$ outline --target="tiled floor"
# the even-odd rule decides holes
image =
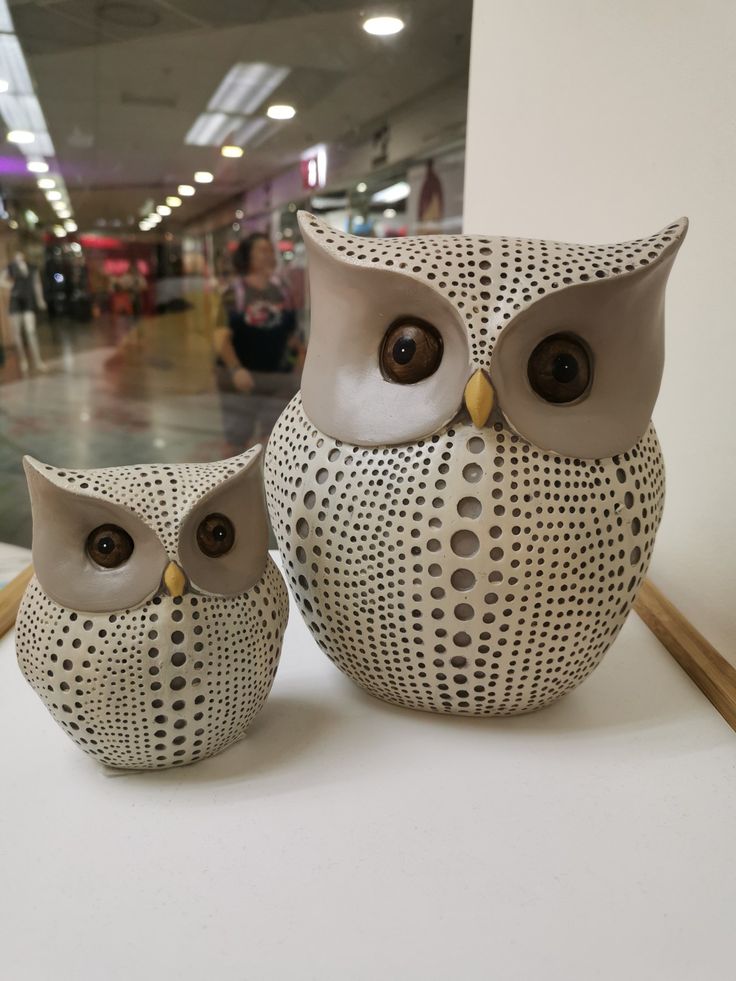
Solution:
[[[11,348],[0,374],[0,488],[0,540],[28,547],[31,541],[30,512],[21,462],[25,453],[57,466],[96,467],[146,462],[212,461],[234,452],[224,440],[221,399],[215,385],[211,339],[214,304],[213,298],[199,295],[190,311],[145,319],[136,325],[106,321],[93,324],[59,324],[53,328],[43,323],[40,328],[43,352],[50,369],[48,374],[20,378]],[[256,411],[252,398],[230,396],[244,413]]]

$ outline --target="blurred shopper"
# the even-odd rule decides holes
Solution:
[[[214,336],[218,382],[222,395],[225,435],[233,450],[237,451],[267,436],[284,406],[298,390],[300,383],[299,371],[303,354],[303,345],[297,334],[295,312],[286,291],[276,278],[276,254],[270,239],[263,233],[253,233],[239,244],[232,261],[236,274],[224,297],[222,318],[226,325],[216,328]]]

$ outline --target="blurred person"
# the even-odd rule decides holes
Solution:
[[[14,344],[22,375],[27,374],[29,369],[29,357],[36,371],[42,373],[48,370],[41,356],[36,328],[36,315],[39,310],[47,310],[38,269],[27,262],[25,254],[19,250],[2,274],[2,285],[10,290],[9,307],[10,321]]]
[[[214,332],[218,385],[221,391],[226,439],[235,452],[267,436],[284,406],[298,390],[303,349],[303,345],[297,333],[295,311],[286,291],[276,278],[276,253],[266,233],[256,232],[241,241],[231,258],[236,274],[223,298],[223,319],[227,325],[218,327]],[[250,396],[246,403],[243,395]]]

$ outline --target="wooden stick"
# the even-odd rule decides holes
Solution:
[[[33,567],[29,565],[0,591],[0,637],[4,636],[14,625],[20,603],[25,589],[33,574]]]
[[[736,670],[694,627],[680,612],[649,580],[645,580],[633,607],[640,617],[733,729],[736,730]]]

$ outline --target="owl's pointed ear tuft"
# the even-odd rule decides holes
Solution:
[[[247,470],[258,469],[260,466],[260,461],[263,450],[262,444],[257,444],[236,456],[232,459],[241,465],[241,473]]]
[[[689,222],[687,217],[681,217],[648,238],[623,243],[617,248],[624,250],[633,251],[639,262],[636,271],[641,271],[642,266],[657,267],[668,259],[670,266],[687,234]]]

